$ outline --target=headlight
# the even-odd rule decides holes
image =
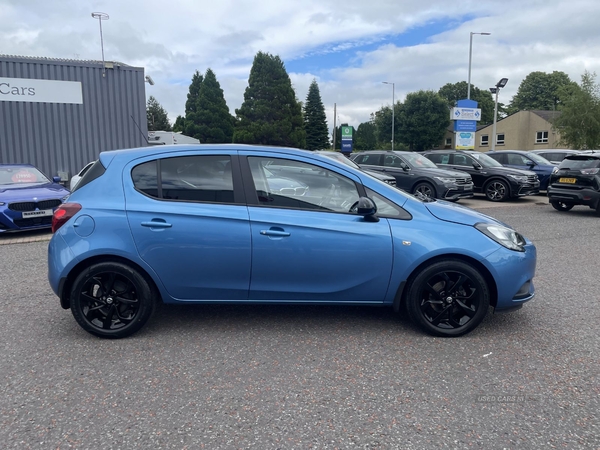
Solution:
[[[527,176],[519,175],[515,175],[509,174],[508,176],[520,182],[526,182],[528,181],[528,177]]]
[[[433,177],[443,183],[456,183],[456,179],[455,178],[439,177],[435,176],[437,177]]]
[[[526,244],[525,238],[521,234],[510,228],[498,224],[482,223],[477,223],[474,227],[484,234],[501,245],[509,249],[522,252],[525,251],[524,247]]]

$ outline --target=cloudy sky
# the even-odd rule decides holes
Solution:
[[[101,60],[99,24],[90,13],[98,10],[110,16],[103,24],[105,59],[145,68],[155,82],[154,86],[146,85],[146,94],[155,96],[168,112],[171,120],[183,112],[192,73],[211,68],[217,76],[232,114],[241,105],[253,58],[258,51],[279,55],[285,64],[299,100],[305,101],[310,81],[317,79],[330,128],[334,122],[333,104],[337,104],[337,122],[357,126],[382,106],[392,104],[392,87],[381,82],[395,82],[395,99],[402,101],[407,93],[423,89],[436,91],[447,82],[467,81],[470,32],[490,32],[489,36],[473,35],[471,82],[478,87],[486,90],[504,76],[510,80],[500,95],[500,102],[509,103],[523,78],[533,71],[564,71],[577,83],[585,70],[600,73],[600,0],[421,0],[305,0],[301,2],[284,0],[143,0],[60,0],[0,0],[0,54]]]

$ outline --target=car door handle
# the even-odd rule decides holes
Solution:
[[[261,235],[279,237],[287,237],[291,235],[291,233],[280,230],[274,229],[271,229],[267,230],[261,230],[260,233]]]
[[[172,227],[172,224],[165,222],[167,221],[161,220],[154,220],[150,221],[146,221],[141,223],[141,225],[145,227],[156,228],[168,228]]]

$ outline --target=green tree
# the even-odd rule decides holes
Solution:
[[[318,85],[314,79],[310,86],[304,106],[304,127],[306,134],[306,149],[311,150],[320,150],[329,148],[329,134],[324,106],[322,102]]]
[[[359,124],[359,125],[356,131],[356,136],[354,140],[354,149],[358,151],[367,150],[372,150],[377,149],[376,127],[375,123],[374,114],[372,114],[370,121]]]
[[[152,96],[150,96],[147,102],[147,113],[148,131],[171,131],[171,127],[166,110],[162,107],[158,101]]]
[[[295,95],[289,76],[281,59],[268,53],[258,52],[254,59],[250,73],[248,85],[244,94],[244,101],[239,109],[236,109],[237,120],[234,133],[234,142],[298,147],[304,149],[306,142],[306,136],[303,126],[303,120],[301,106]]]
[[[179,132],[183,133],[183,132],[185,128],[185,119],[182,115],[178,115],[173,126],[173,131],[175,132]]]
[[[519,87],[508,108],[508,113],[511,114],[523,110],[555,110],[559,109],[560,100],[559,91],[564,87],[576,85],[565,72],[554,71],[550,74],[538,71],[531,73],[524,78]]]
[[[402,106],[400,113],[398,132],[399,140],[408,146],[411,151],[420,151],[429,149],[438,144],[442,140],[450,122],[447,101],[435,92],[422,90],[408,94]]]
[[[194,75],[193,75],[189,90],[185,107],[185,120],[183,130],[185,135],[199,139],[200,129],[199,131],[200,122],[197,113],[198,94],[203,81],[203,77],[197,69]]]
[[[377,149],[388,150],[386,149],[391,149],[392,131],[392,108],[389,106],[385,106],[374,113],[375,134],[377,143]],[[402,103],[398,102],[394,105],[394,150],[401,150],[398,146],[400,142],[398,135],[400,114],[402,107]]]
[[[600,149],[600,86],[595,82],[596,74],[585,71],[582,76],[580,85],[565,85],[559,91],[559,102],[561,113],[553,122],[553,128],[559,132],[561,144],[568,146],[574,149]]]
[[[471,99],[477,102],[482,114],[480,125],[485,125],[493,123],[493,117],[495,105],[495,101],[490,91],[488,90],[482,90],[472,85],[471,86]],[[455,83],[447,83],[439,89],[438,94],[447,101],[447,104],[449,108],[455,107],[458,100],[467,99],[468,83],[465,81]],[[499,117],[502,116],[503,111],[499,103]]]
[[[197,95],[195,116],[197,121],[197,133],[194,137],[200,140],[201,143],[231,143],[233,135],[233,127],[234,119],[230,114],[220,85],[213,71],[209,68],[205,73]]]

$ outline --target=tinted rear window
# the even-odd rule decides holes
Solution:
[[[577,170],[593,168],[600,168],[600,159],[598,158],[587,157],[584,155],[579,156],[570,156],[563,160],[559,165],[559,169],[567,169]]]

